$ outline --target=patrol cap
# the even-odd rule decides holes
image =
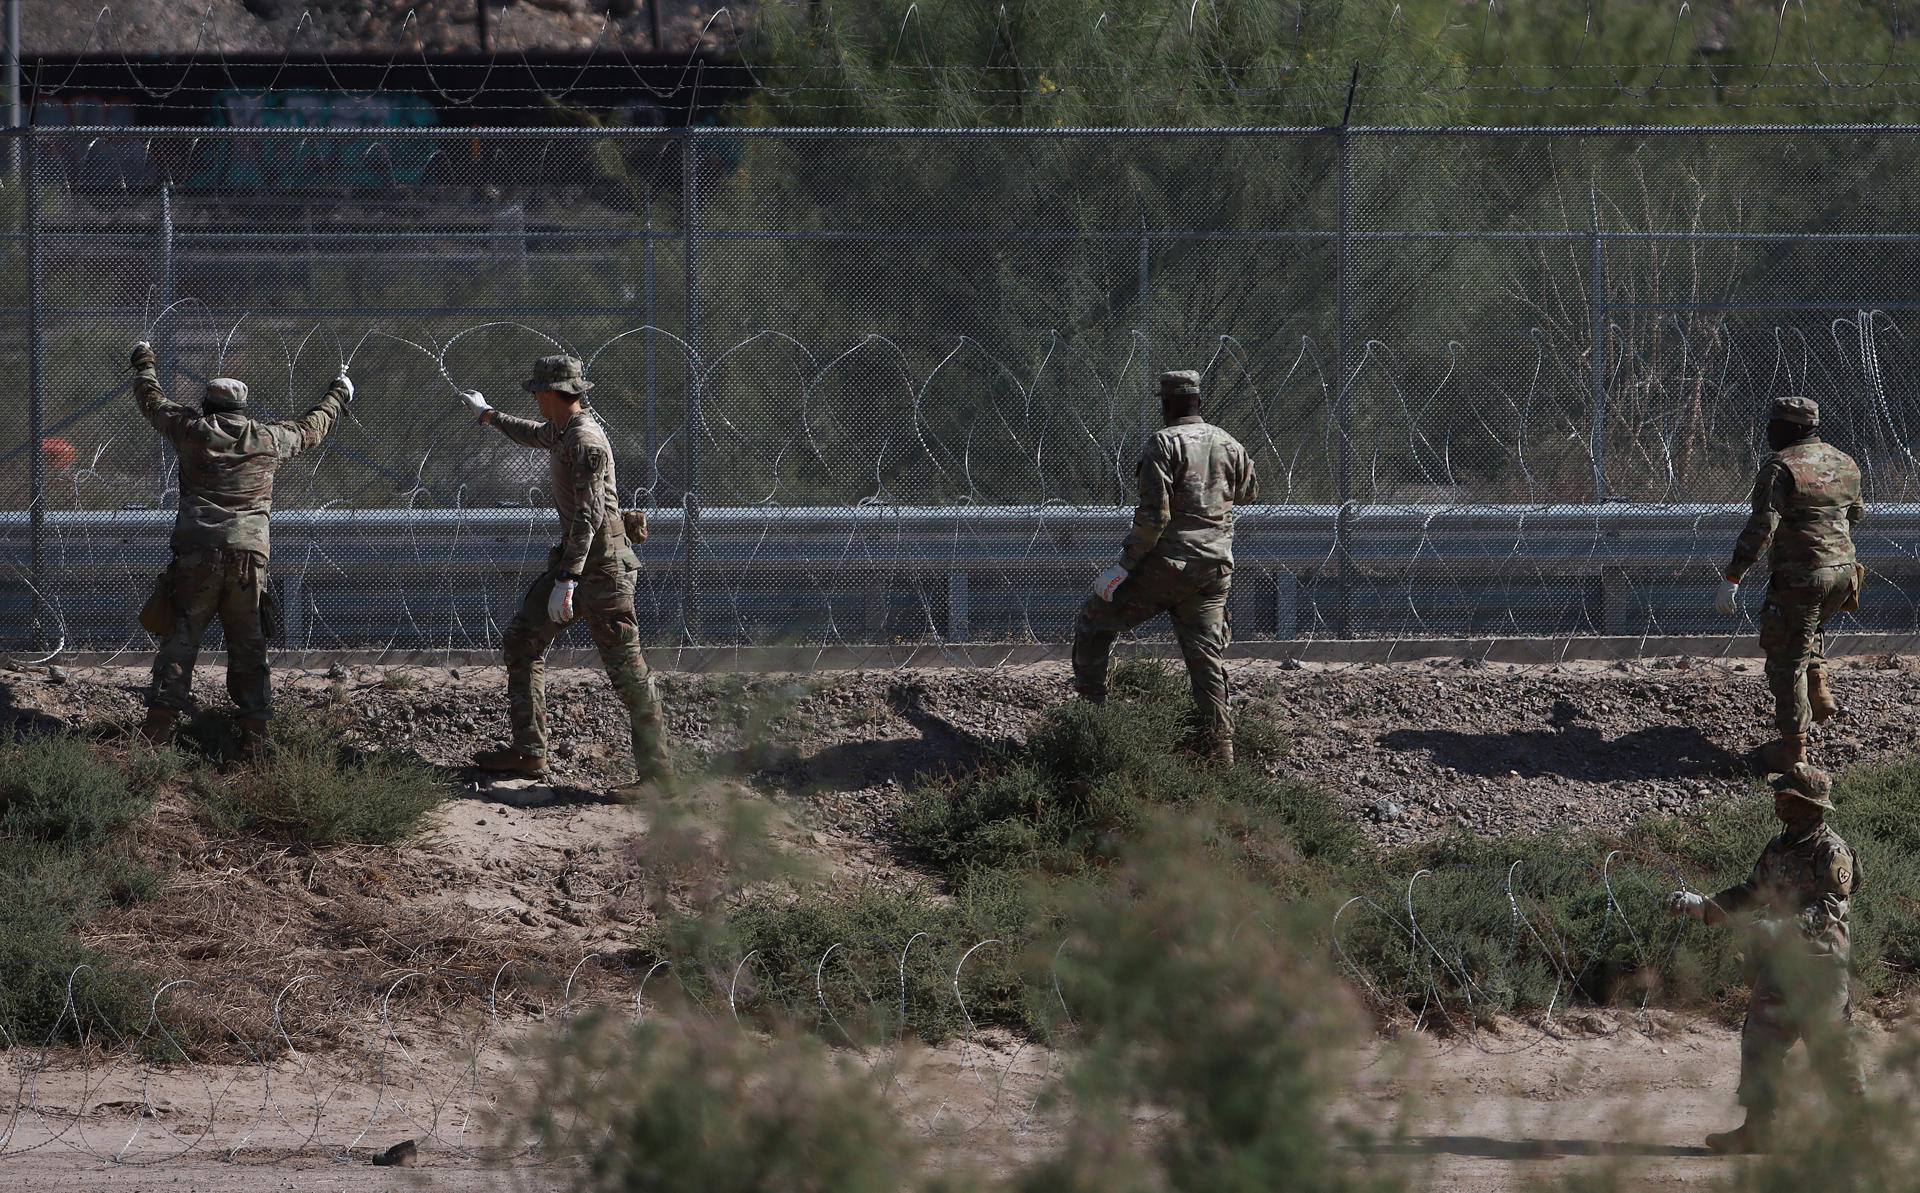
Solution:
[[[1790,792],[1806,802],[1829,811],[1835,809],[1831,799],[1832,783],[1827,773],[1806,763],[1797,763],[1772,781],[1772,787],[1777,792]]]
[[[1159,380],[1160,390],[1162,398],[1200,396],[1200,373],[1192,370],[1175,370],[1161,373]]]
[[[542,357],[534,362],[531,377],[522,383],[526,392],[535,393],[550,390],[576,395],[583,394],[593,387],[593,383],[584,379],[584,365],[577,357],[561,354]]]
[[[218,412],[238,410],[247,404],[248,388],[244,382],[232,378],[218,377],[207,382],[201,406],[205,412]]]
[[[1774,398],[1770,405],[1769,415],[1771,419],[1809,426],[1817,426],[1819,422],[1819,409],[1817,403],[1808,398],[1796,396]]]

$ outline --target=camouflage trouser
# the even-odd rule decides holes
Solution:
[[[1809,671],[1824,672],[1826,667],[1821,630],[1853,593],[1856,577],[1850,566],[1814,570],[1801,583],[1785,586],[1777,576],[1770,588],[1759,620],[1759,642],[1766,656],[1765,673],[1775,700],[1776,723],[1782,735],[1805,733],[1811,719],[1807,681]]]
[[[1227,606],[1232,567],[1209,564],[1184,565],[1150,556],[1116,589],[1112,602],[1090,597],[1077,615],[1072,655],[1075,688],[1089,700],[1105,699],[1110,648],[1118,635],[1163,612],[1168,613],[1188,669],[1195,702],[1209,733],[1231,734],[1224,652],[1230,640]]]
[[[264,718],[270,715],[270,675],[265,637],[261,622],[261,604],[266,582],[265,563],[253,552],[225,550],[176,555],[167,572],[167,588],[173,611],[172,629],[158,643],[146,705],[183,711],[191,706],[192,677],[203,635],[217,613],[227,638],[227,688],[242,717]]]
[[[637,572],[615,560],[589,562],[574,593],[575,616],[584,618],[616,692],[630,714],[634,754],[643,771],[665,758],[664,721],[655,682],[641,651],[633,602]],[[509,708],[515,748],[526,754],[545,757],[547,750],[545,654],[563,628],[549,620],[546,607],[555,581],[551,569],[533,583],[503,638],[503,656],[508,675]]]
[[[1756,980],[1742,1034],[1739,1103],[1764,1117],[1772,1114],[1779,1104],[1779,1081],[1787,1053],[1798,1039],[1807,1042],[1811,1068],[1837,1101],[1864,1094],[1864,1075],[1851,1030],[1852,1009],[1845,965],[1811,960],[1784,981],[1767,974]]]

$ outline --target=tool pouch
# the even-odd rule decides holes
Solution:
[[[160,573],[154,582],[150,594],[138,615],[138,624],[155,637],[164,637],[172,631],[175,615],[171,595],[171,565]]]
[[[629,542],[636,546],[646,541],[649,531],[646,511],[641,508],[631,510],[623,510],[621,515],[624,529]]]
[[[259,617],[261,632],[267,642],[275,642],[280,638],[284,628],[283,611],[279,600],[270,587],[262,585],[259,607]]]
[[[1857,563],[1853,565],[1855,581],[1852,593],[1840,607],[1842,611],[1857,611],[1860,606],[1860,598],[1863,591],[1866,579],[1867,571],[1863,564]]]

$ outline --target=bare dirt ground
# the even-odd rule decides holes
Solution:
[[[474,750],[505,740],[504,678],[499,669],[353,669],[279,672],[281,708],[327,710],[349,738],[408,749],[444,770],[459,792],[418,840],[395,849],[291,847],[210,835],[184,798],[170,795],[138,831],[166,882],[161,896],[92,924],[94,942],[163,970],[213,983],[239,974],[268,983],[316,973],[376,984],[423,967],[472,995],[510,963],[564,976],[590,956],[580,987],[631,982],[616,967],[653,915],[643,890],[648,824],[607,792],[629,774],[624,713],[597,670],[561,670],[550,677],[556,771],[549,784],[496,784],[463,766]],[[1563,828],[1618,827],[1655,808],[1684,815],[1755,783],[1746,755],[1771,733],[1759,665],[1675,661],[1509,668],[1448,661],[1385,665],[1239,664],[1234,680],[1243,715],[1270,719],[1294,741],[1284,766],[1327,787],[1373,839],[1394,843],[1459,828],[1489,836]],[[682,759],[777,807],[774,838],[829,883],[926,881],[895,848],[891,819],[916,777],[966,767],[1018,738],[1045,709],[1069,696],[1061,663],[986,671],[930,670],[779,676],[663,676],[671,732]],[[1698,1154],[1700,1137],[1731,1122],[1737,1036],[1704,1018],[1653,1036],[1626,1029],[1581,1042],[1518,1034],[1382,1052],[1351,1104],[1362,1117],[1399,1116],[1409,1141],[1392,1149],[1439,1189],[1520,1188],[1578,1165],[1630,1163],[1654,1186],[1705,1180],[1728,1162]],[[374,1085],[326,1104],[370,1122],[354,1165],[331,1160],[351,1133],[329,1130],[330,1150],[306,1147],[284,1119],[250,1137],[280,1157],[271,1167],[208,1158],[217,1148],[149,1128],[137,1147],[185,1152],[151,1169],[103,1163],[131,1133],[138,1096],[94,1097],[88,1079],[42,1072],[35,1103],[60,1112],[16,1123],[0,1169],[0,1189],[210,1190],[443,1188],[560,1187],[563,1174],[534,1168],[502,1173],[435,1146],[413,1173],[366,1167],[367,1149],[413,1135],[405,1108]],[[931,1132],[941,1164],[995,1163],[1051,1144],[1046,1119],[1006,1109],[1029,1102],[1048,1065],[1009,1061],[1017,1090],[983,1080],[979,1057],[933,1056],[923,1071],[923,1092],[975,1097],[975,1120],[956,1113]],[[1912,659],[1848,659],[1836,665],[1835,686],[1848,713],[1816,732],[1815,757],[1834,768],[1912,750],[1920,698]],[[137,723],[144,672],[135,667],[0,669],[0,727],[64,725],[110,736]],[[262,1103],[246,1093],[263,1071],[209,1065],[192,1080],[235,1091],[198,1134],[236,1140]],[[519,1013],[536,1018],[570,995],[550,985],[517,993]],[[86,1125],[97,1140],[76,1151],[59,1122]],[[218,667],[203,670],[199,695],[220,704]],[[426,1081],[442,1104],[461,1063]],[[438,1042],[444,1059],[458,1053],[456,1032]]]

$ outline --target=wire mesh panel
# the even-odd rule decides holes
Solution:
[[[134,409],[126,348],[152,340],[169,394],[191,405],[211,376],[243,379],[262,417],[298,416],[347,368],[360,396],[328,441],[278,471],[271,574],[288,612],[283,647],[490,648],[557,537],[547,460],[474,423],[455,391],[477,387],[508,412],[535,413],[520,385],[533,358],[564,350],[586,361],[626,504],[651,511],[637,609],[649,641],[720,646],[1061,641],[1089,574],[1113,556],[1127,522],[1135,451],[1159,418],[1152,377],[1162,368],[1201,368],[1210,416],[1246,443],[1262,479],[1261,499],[1241,510],[1234,608],[1238,636],[1661,633],[1723,628],[1704,603],[1742,517],[1766,398],[1800,392],[1821,401],[1829,437],[1861,460],[1874,510],[1860,545],[1881,578],[1858,627],[1914,628],[1911,319],[1920,305],[1910,130],[979,132],[700,130],[221,129],[164,132],[66,128],[21,135],[0,193],[2,372],[17,398],[0,410],[0,636],[13,651],[147,646],[133,616],[164,559],[179,477],[169,449]]]

